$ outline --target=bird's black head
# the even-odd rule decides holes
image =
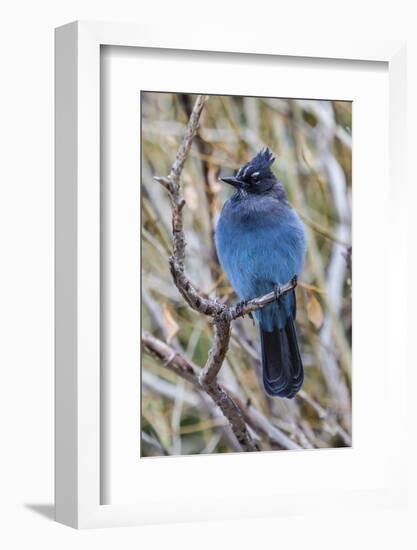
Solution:
[[[233,186],[238,190],[248,193],[261,194],[266,192],[271,189],[277,182],[271,168],[275,158],[269,148],[265,147],[252,158],[249,162],[242,166],[234,177],[222,177],[221,180]]]

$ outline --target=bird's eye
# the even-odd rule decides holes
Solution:
[[[259,176],[259,172],[255,172],[251,174],[251,180],[254,182],[258,181]]]

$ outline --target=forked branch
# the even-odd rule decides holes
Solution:
[[[227,353],[230,339],[231,321],[263,307],[296,287],[296,277],[276,291],[235,306],[228,306],[215,299],[204,296],[192,285],[185,272],[185,260],[186,238],[183,226],[183,209],[186,203],[181,190],[181,174],[190,150],[193,139],[197,131],[200,117],[208,97],[200,94],[195,103],[184,136],[169,174],[165,177],[155,177],[154,179],[163,185],[169,194],[172,213],[172,229],[173,251],[169,259],[170,270],[175,285],[189,306],[200,313],[214,318],[214,341],[204,368],[198,375],[183,357],[172,351],[172,357],[166,358],[161,347],[164,343],[147,335],[142,337],[146,348],[163,361],[170,362],[173,369],[181,369],[177,372],[185,378],[189,377],[200,390],[207,393],[221,410],[228,421],[243,451],[256,451],[258,448],[248,429],[242,409],[236,400],[218,383],[217,378]],[[291,448],[292,441],[288,440],[286,448]]]

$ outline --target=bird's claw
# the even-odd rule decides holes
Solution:
[[[274,286],[274,290],[275,298],[278,302],[279,301],[281,297],[281,288],[279,284],[275,284]]]
[[[238,316],[243,316],[242,314],[244,309],[248,302],[248,300],[243,300],[239,302],[238,302],[236,306],[236,312]],[[251,315],[250,313],[249,315]]]
[[[291,278],[291,283],[294,287],[297,286],[298,282],[298,278],[297,275],[294,275],[292,279]]]

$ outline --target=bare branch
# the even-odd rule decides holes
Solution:
[[[200,382],[203,387],[208,386],[214,382],[219,372],[227,353],[230,339],[230,322],[224,320],[220,318],[217,318],[214,323],[214,344],[210,351],[206,365],[200,375]]]
[[[248,451],[258,450],[249,432],[240,410],[227,391],[218,384],[217,377],[226,355],[230,339],[230,321],[259,309],[295,288],[297,282],[295,278],[276,291],[235,306],[228,306],[216,300],[201,295],[190,282],[184,271],[186,239],[183,227],[183,209],[186,203],[182,195],[180,182],[182,171],[190,150],[192,141],[197,131],[200,117],[208,96],[198,96],[193,108],[185,133],[169,175],[165,177],[155,177],[155,180],[162,184],[169,193],[172,212],[172,227],[173,253],[169,260],[170,270],[174,283],[188,305],[193,309],[203,314],[214,317],[214,342],[208,357],[207,363],[197,382],[198,387],[206,392],[218,406],[228,420],[233,431],[243,450]],[[190,379],[196,376],[195,368],[175,351],[171,350],[171,355],[167,357],[163,343],[146,335],[145,346],[165,362],[165,366],[176,369]]]
[[[205,391],[209,394],[228,420],[233,431],[243,451],[251,452],[260,450],[259,449],[249,432],[240,409],[227,391],[214,380],[210,385],[205,385],[204,387]]]
[[[190,149],[192,141],[197,131],[200,116],[208,97],[200,94],[197,99],[190,117],[182,142],[180,146],[168,177],[156,177],[155,179],[160,183],[168,190],[171,202],[172,212],[172,227],[174,246],[174,255],[176,267],[182,272],[184,268],[185,249],[186,243],[183,228],[182,210],[185,204],[185,200],[182,196],[180,182],[181,174]]]
[[[295,275],[292,280],[281,286],[276,290],[265,295],[245,302],[243,306],[240,304],[230,307],[226,307],[223,313],[223,317],[232,320],[236,319],[264,307],[268,304],[280,298],[287,293],[296,288],[297,284],[297,278]]]
[[[161,361],[164,367],[168,368],[174,372],[195,385],[198,377],[198,367],[175,350],[170,346],[152,335],[145,330],[142,334],[142,342],[145,347],[150,353]]]

